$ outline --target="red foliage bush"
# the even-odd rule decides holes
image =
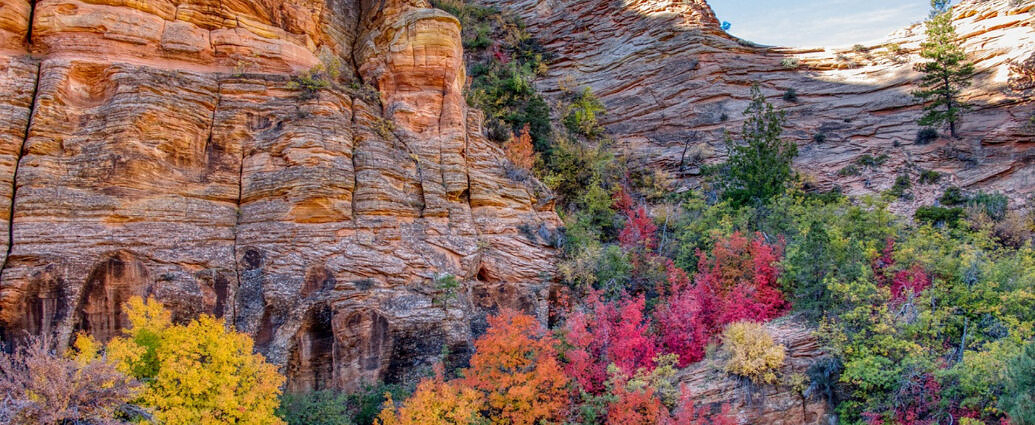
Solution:
[[[931,280],[927,273],[918,265],[915,265],[909,269],[900,271],[896,273],[891,285],[891,289],[893,300],[899,300],[910,293],[914,295],[918,294],[930,286]]]
[[[618,238],[622,247],[628,250],[638,250],[650,252],[657,248],[656,227],[652,219],[648,216],[646,206],[640,206],[623,211],[627,218],[626,224],[619,234]]]
[[[894,240],[890,238],[886,242],[885,247],[878,258],[874,260],[872,267],[875,279],[880,286],[890,286],[893,302],[898,302],[911,293],[916,295],[931,286],[931,278],[920,265],[914,265],[907,269],[900,270],[892,275],[890,272],[894,267],[896,263],[893,257],[895,246]]]
[[[603,390],[607,375],[607,365],[614,363],[623,374],[632,375],[640,368],[652,371],[657,350],[656,340],[649,332],[649,325],[644,314],[645,300],[643,296],[627,297],[620,300],[609,302],[602,300],[599,292],[594,291],[589,294],[586,305],[587,311],[577,311],[570,316],[566,324],[566,341],[573,347],[565,353],[567,360],[566,370],[587,392],[596,394]]]
[[[760,235],[753,240],[749,240],[738,232],[726,239],[717,241],[711,255],[699,254],[699,273],[696,280],[698,291],[702,296],[701,303],[706,317],[710,318],[711,332],[717,332],[726,324],[741,320],[764,321],[777,317],[785,311],[787,304],[778,286],[779,271],[777,266],[781,253],[778,247],[767,244]]]
[[[685,272],[669,262],[667,276],[667,289],[658,292],[670,294],[658,307],[654,316],[662,352],[679,355],[679,366],[684,367],[703,358],[704,348],[711,337],[721,330],[726,324],[742,320],[765,321],[777,317],[785,311],[787,305],[777,285],[780,249],[764,242],[760,236],[751,241],[737,232],[728,238],[717,242],[711,256],[699,253],[699,273],[693,286]]]
[[[702,306],[697,292],[691,288],[686,288],[671,296],[658,308],[655,315],[661,348],[664,353],[676,354],[679,358],[678,367],[684,367],[704,358],[704,348],[710,336]]]

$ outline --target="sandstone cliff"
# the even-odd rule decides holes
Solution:
[[[895,209],[903,212],[931,202],[949,185],[980,190],[1004,192],[1018,204],[1025,203],[1035,188],[1035,101],[1035,4],[1005,0],[964,0],[956,8],[955,26],[979,72],[964,96],[974,107],[965,117],[960,140],[941,138],[929,144],[915,143],[921,109],[910,93],[919,74],[913,71],[925,30],[921,23],[895,33],[879,43],[842,48],[791,49],[760,46],[724,34],[706,1],[646,0],[476,0],[520,15],[545,48],[555,53],[548,75],[538,83],[541,90],[558,97],[563,86],[590,86],[609,109],[602,120],[628,158],[641,165],[667,170],[689,187],[694,185],[702,164],[720,161],[725,154],[723,131],[739,132],[751,85],[757,83],[776,105],[789,113],[786,136],[800,144],[798,168],[824,190],[839,186],[849,194],[875,193],[888,189],[899,174],[909,175],[915,187],[920,170],[935,170],[948,175],[937,184],[914,188],[915,199],[897,202]],[[858,161],[866,156],[888,158],[874,167],[858,166]],[[858,173],[838,173],[852,164],[861,169]],[[796,99],[782,97],[789,89],[795,89]]]
[[[4,253],[0,290],[0,329],[5,340],[32,334],[54,334],[59,346],[80,330],[107,340],[126,324],[119,305],[133,295],[151,295],[166,303],[180,320],[205,312],[226,318],[256,338],[258,349],[285,368],[291,390],[331,387],[350,388],[364,380],[404,381],[447,350],[453,360],[463,359],[486,314],[506,305],[545,314],[557,219],[547,195],[505,176],[500,148],[482,136],[480,113],[467,107],[461,94],[465,80],[458,21],[421,0],[183,0],[5,0],[0,8],[0,166]],[[340,85],[299,89],[289,77],[321,63],[340,64]],[[377,91],[352,89],[372,85]]]

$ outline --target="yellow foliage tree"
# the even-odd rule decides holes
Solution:
[[[151,409],[156,422],[166,425],[278,425],[284,423],[274,414],[284,377],[260,355],[253,353],[253,342],[247,335],[227,330],[223,322],[206,314],[185,325],[172,325],[170,313],[157,301],[150,299],[146,302],[136,296],[127,303],[127,312],[131,325],[125,332],[125,336],[111,340],[106,351],[120,370],[147,384],[135,402]]]
[[[762,324],[751,322],[743,321],[732,323],[727,326],[723,333],[724,350],[730,355],[725,368],[728,373],[745,377],[758,384],[765,383],[777,383],[776,371],[782,366],[785,358],[785,347],[776,343]]]
[[[379,425],[461,425],[483,423],[484,419],[480,414],[483,404],[482,394],[458,381],[444,381],[442,367],[438,364],[435,377],[422,380],[418,385],[414,394],[404,402],[397,412],[390,393],[386,393],[385,406],[375,423]]]

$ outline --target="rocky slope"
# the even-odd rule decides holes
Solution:
[[[558,222],[547,195],[505,176],[500,149],[482,136],[480,113],[467,107],[460,92],[465,81],[458,20],[420,0],[222,0],[38,0],[7,0],[0,5],[0,211],[5,211],[0,286],[0,330],[5,341],[33,334],[54,335],[59,346],[80,330],[106,340],[126,324],[119,305],[133,295],[153,295],[166,304],[180,321],[203,312],[225,317],[255,337],[258,348],[286,370],[290,389],[351,388],[364,379],[404,380],[447,350],[461,360],[487,313],[507,305],[544,314],[554,254],[551,244]],[[342,86],[316,90],[299,89],[288,77],[324,62],[341,72]]]
[[[520,15],[533,33],[555,56],[539,88],[557,98],[565,87],[590,86],[609,109],[602,121],[633,163],[666,170],[685,185],[694,186],[702,164],[720,161],[725,154],[723,131],[738,132],[751,85],[759,83],[770,100],[788,112],[788,136],[800,145],[798,168],[824,190],[838,186],[850,194],[876,193],[888,189],[899,174],[912,177],[915,199],[898,202],[894,207],[902,212],[930,203],[949,185],[1006,193],[1020,206],[1035,189],[1035,101],[1035,5],[1032,1],[964,0],[956,8],[955,26],[978,69],[973,86],[963,94],[974,109],[965,115],[960,140],[941,138],[929,144],[915,143],[921,109],[910,93],[919,74],[913,71],[925,32],[922,23],[902,30],[875,44],[845,48],[792,49],[758,46],[723,33],[714,14],[704,0],[476,0],[481,4],[500,8]],[[938,184],[916,187],[920,170],[935,170],[947,174]],[[857,165],[865,155],[888,159],[872,167]],[[789,89],[795,89],[796,101],[782,98]],[[839,171],[855,164],[859,174]]]
[[[740,424],[798,425],[827,423],[827,401],[820,395],[795,393],[793,387],[785,383],[778,385],[765,385],[753,384],[723,371],[724,360],[716,358],[708,358],[682,371],[678,379],[692,391],[695,401],[716,411],[724,404],[730,407],[730,416]],[[766,326],[776,343],[786,347],[785,363],[778,373],[785,378],[796,374],[806,374],[810,366],[824,354],[820,342],[813,334],[811,329],[794,319],[783,318],[770,323]]]

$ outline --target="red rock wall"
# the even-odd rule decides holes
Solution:
[[[544,315],[554,252],[550,239],[559,224],[546,195],[532,182],[514,182],[505,176],[501,150],[482,136],[480,113],[467,107],[461,94],[464,78],[458,21],[421,1],[202,1],[40,0],[33,4],[11,0],[0,4],[0,211],[4,211],[4,264],[0,281],[0,335],[17,340],[27,333],[55,335],[57,345],[66,345],[74,332],[85,331],[107,340],[127,324],[120,304],[133,295],[153,295],[173,309],[177,321],[210,312],[255,336],[257,347],[285,369],[289,389],[352,388],[366,379],[406,380],[436,359],[446,346],[452,362],[469,354],[472,336],[489,313],[506,304]],[[308,96],[288,85],[291,73],[307,69],[330,57],[344,64],[345,78],[357,78],[378,88],[380,99],[327,88]],[[436,280],[450,274],[462,283],[450,297],[438,292]],[[541,230],[534,241],[518,230],[519,225]]]

